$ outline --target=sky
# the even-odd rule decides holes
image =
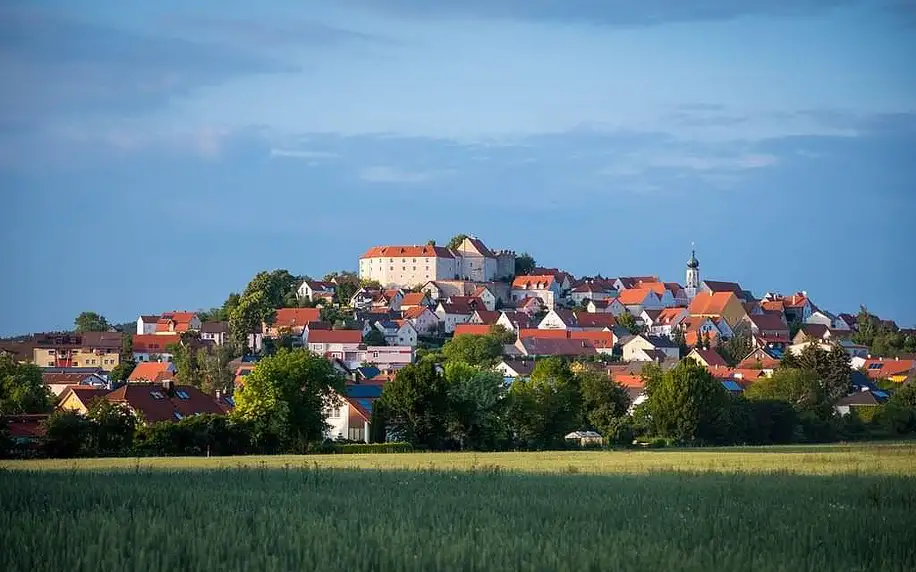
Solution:
[[[916,6],[914,0],[577,0],[370,0],[192,1],[5,0],[0,7],[0,226],[4,246],[0,251],[0,336],[70,328],[77,313],[91,309],[118,323],[147,313],[217,306],[260,270],[279,268],[319,277],[331,270],[356,269],[359,255],[372,245],[442,243],[461,232],[480,236],[490,247],[529,251],[540,263],[578,274],[653,275],[681,282],[693,243],[705,278],[736,281],[755,293],[807,291],[816,305],[834,312],[854,312],[862,305],[909,328],[916,325]]]

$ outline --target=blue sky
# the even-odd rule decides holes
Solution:
[[[754,292],[807,290],[817,304],[839,313],[863,305],[906,326],[916,325],[916,225],[916,3],[906,0],[687,1],[679,0],[365,0],[253,2],[81,1],[5,2],[0,9],[0,183],[5,204],[0,213],[3,236],[0,335],[70,327],[75,314],[90,309],[122,322],[144,313],[215,306],[259,270],[277,268],[318,276],[335,269],[355,269],[358,255],[372,244],[444,241],[460,231],[479,235],[492,247],[530,251],[541,263],[580,274],[629,275],[650,273],[682,282],[691,242],[696,242],[703,277],[738,281]]]

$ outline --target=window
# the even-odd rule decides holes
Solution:
[[[174,412],[174,417],[178,420],[180,420],[184,418],[184,415],[177,411]]]
[[[153,398],[157,400],[160,400],[165,398],[164,394],[161,392],[157,390],[152,390],[150,393]]]
[[[883,365],[882,363],[871,363],[873,364],[869,364],[868,369],[871,370],[877,370],[882,369]]]
[[[178,390],[180,391],[176,391],[176,395],[180,398],[179,399],[185,400],[189,399],[189,394],[182,390]]]
[[[233,396],[226,396],[222,399],[228,404],[232,407],[236,406],[235,405]]]
[[[329,418],[333,419],[337,419],[340,418],[340,409],[336,407],[332,407],[329,412]]]

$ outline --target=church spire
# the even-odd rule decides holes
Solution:
[[[685,290],[689,299],[693,299],[695,297],[700,285],[699,262],[696,257],[695,248],[693,248],[692,251],[691,256],[687,263]]]

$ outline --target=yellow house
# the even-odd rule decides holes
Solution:
[[[33,362],[40,367],[97,367],[107,372],[112,371],[119,364],[120,352],[115,349],[93,349],[78,347],[59,347],[55,348],[37,347],[33,351]]]
[[[689,314],[694,316],[717,317],[723,318],[729,325],[733,329],[743,320],[747,317],[747,313],[742,303],[733,292],[717,292],[713,293],[699,292],[691,302],[688,309]]]
[[[59,397],[57,408],[63,411],[70,411],[86,415],[95,399],[101,399],[110,392],[107,388],[101,388],[88,385],[76,385],[68,387]]]

